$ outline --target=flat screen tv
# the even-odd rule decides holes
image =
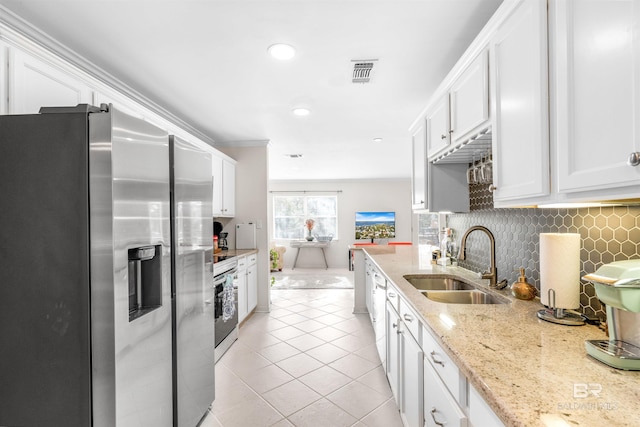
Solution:
[[[374,239],[382,239],[395,238],[395,212],[356,212],[355,225],[355,236],[356,240],[365,239],[370,239],[373,244]]]

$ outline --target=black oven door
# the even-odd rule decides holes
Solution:
[[[237,294],[237,289],[234,285],[234,306],[233,315],[225,321],[223,316],[224,298],[224,289],[223,289],[226,276],[225,274],[222,279],[218,280],[218,277],[215,278],[216,287],[215,294],[215,346],[217,347],[234,329],[238,325]]]

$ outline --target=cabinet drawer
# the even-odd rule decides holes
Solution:
[[[257,254],[252,254],[245,257],[247,258],[247,262],[248,266],[255,265],[257,261]]]
[[[238,257],[237,263],[237,267],[239,271],[240,270],[246,269],[247,265],[247,260],[245,256],[240,256],[242,257]]]
[[[387,299],[394,309],[399,312],[400,311],[399,304],[400,299],[399,297],[399,293],[393,286],[388,283],[387,284],[386,295]]]
[[[446,426],[467,427],[467,417],[459,406],[455,399],[451,395],[435,371],[431,363],[424,360],[424,410],[425,426],[432,427]],[[428,355],[425,355],[425,359],[429,359]]]
[[[460,375],[459,369],[436,341],[434,337],[423,327],[422,336],[422,345],[425,357],[442,380],[449,391],[459,404],[464,405],[466,398],[466,378]]]
[[[400,299],[400,308],[399,313],[402,320],[406,327],[414,337],[416,341],[420,342],[419,336],[421,325],[419,318],[403,299]]]

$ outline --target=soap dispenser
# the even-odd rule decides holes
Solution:
[[[520,268],[520,276],[516,282],[512,284],[511,288],[511,292],[513,296],[519,299],[526,300],[530,300],[536,297],[536,288],[532,285],[528,283],[525,276],[525,272],[524,268]]]

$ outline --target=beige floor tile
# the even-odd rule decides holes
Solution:
[[[217,419],[211,412],[208,412],[206,417],[201,422],[198,427],[223,427],[222,425]]]
[[[278,320],[279,320],[289,325],[295,325],[302,322],[309,320],[309,318],[297,313],[293,313],[279,318]]]
[[[307,333],[308,333],[324,328],[326,328],[326,325],[320,322],[310,319],[309,319],[302,322],[295,324],[295,327]],[[304,314],[305,318],[307,316],[306,311]]]
[[[305,334],[305,332],[292,326],[286,326],[286,327],[269,332],[277,338],[283,341],[286,341],[292,338]]]
[[[240,376],[246,376],[252,372],[270,364],[270,361],[254,351],[239,353],[234,353],[231,351],[234,346],[242,344],[237,342],[232,347],[218,362],[228,367],[231,371]]]
[[[357,419],[334,404],[326,399],[322,399],[314,403],[295,413],[287,418],[297,427],[347,427],[353,425]]]
[[[312,357],[303,353],[299,354],[283,360],[277,363],[276,365],[283,369],[288,373],[296,378],[297,378],[322,366],[323,364]]]
[[[325,344],[325,341],[312,335],[306,334],[299,336],[288,340],[287,343],[301,351],[307,351],[311,349],[319,346]]]
[[[285,342],[279,341],[278,343],[271,346],[260,349],[258,352],[263,356],[272,362],[275,363],[282,360],[300,353],[301,351],[293,346]]]
[[[352,334],[349,334],[344,336],[337,339],[331,341],[331,344],[335,345],[347,351],[351,352],[355,352],[371,344],[371,340],[367,338],[363,338]]]
[[[376,364],[354,354],[349,354],[329,364],[333,368],[354,379],[359,377],[368,372],[377,366]]]
[[[392,392],[384,369],[381,365],[376,368],[372,370],[360,377],[355,380],[375,390],[380,393],[384,396],[389,398],[392,397]]]
[[[309,350],[305,353],[311,356],[323,363],[328,364],[349,354],[350,353],[340,348],[329,343],[327,343]]]
[[[390,397],[385,403],[374,410],[360,421],[363,426],[372,427],[402,427],[403,425],[399,412],[394,400]]]
[[[345,321],[345,319],[339,316],[329,313],[326,314],[315,318],[314,320],[318,321],[327,325],[333,325]]]
[[[351,378],[336,370],[328,366],[323,366],[300,377],[299,380],[317,392],[324,396],[328,395],[352,381]]]
[[[241,376],[242,380],[246,382],[249,387],[250,387],[258,393],[264,393],[294,379],[295,378],[277,366],[272,364],[254,371],[245,376]]]
[[[391,395],[387,380],[376,351],[373,331],[368,316],[351,314],[353,307],[353,289],[311,290],[272,290],[272,313],[255,313],[241,326],[238,340],[216,365],[216,401],[201,427],[334,427],[347,426],[354,427],[401,426],[399,414]]]
[[[333,340],[341,337],[347,334],[347,333],[338,329],[334,328],[330,326],[324,326],[324,327],[315,331],[311,332],[311,335],[315,336],[329,342]]]
[[[281,414],[259,396],[257,396],[238,404],[225,407],[221,412],[215,412],[214,414],[221,424],[226,427],[269,426],[278,422],[284,418]]]
[[[352,382],[325,397],[356,418],[360,419],[388,400],[388,398],[361,383],[355,382]]]
[[[370,361],[377,364],[381,363],[375,342],[368,345],[354,352],[353,353]]]
[[[262,397],[281,413],[285,416],[288,416],[299,410],[320,399],[322,396],[312,389],[303,383],[297,380],[293,380],[263,394]]]

